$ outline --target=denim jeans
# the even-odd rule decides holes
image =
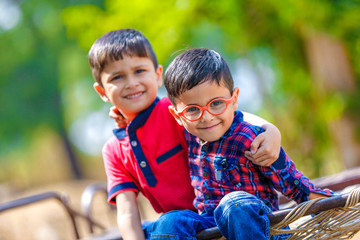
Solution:
[[[232,192],[224,196],[215,210],[214,215],[217,225],[221,233],[228,239],[239,239],[248,240],[252,239],[261,240],[272,240],[287,239],[289,236],[279,235],[270,236],[270,222],[266,214],[272,210],[262,201],[253,195],[242,191],[238,191],[236,192]]]
[[[158,240],[169,239],[184,240],[196,240],[196,233],[204,229],[209,228],[216,226],[216,224],[214,220],[213,213],[199,215],[198,213],[188,210],[180,210],[178,211],[171,211],[160,216],[159,219],[143,227],[145,234],[145,239]]]
[[[204,229],[217,226],[222,234],[229,240],[259,240],[263,239],[270,240],[287,239],[283,236],[270,236],[270,229],[269,231],[270,222],[266,214],[272,211],[264,202],[249,193],[238,191],[227,194],[220,202],[214,212],[205,213],[200,215],[194,212],[188,210],[178,211],[172,211],[164,214],[156,221],[148,225],[145,230],[146,239],[157,240],[167,239],[188,240],[196,240],[196,233]]]

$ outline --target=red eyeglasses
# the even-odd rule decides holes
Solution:
[[[190,105],[185,107],[181,112],[177,112],[178,115],[190,121],[195,121],[199,120],[202,116],[205,110],[207,110],[210,114],[215,115],[219,115],[225,112],[228,106],[233,99],[235,95],[236,94],[234,94],[237,89],[235,89],[231,98],[230,99],[218,98],[211,100],[207,105],[202,107],[198,105]]]

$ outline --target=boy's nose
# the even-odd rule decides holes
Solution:
[[[204,110],[203,114],[200,120],[203,121],[207,121],[211,120],[214,116],[209,112],[207,111],[209,110]]]
[[[136,80],[138,79],[131,77],[130,76],[127,80],[127,87],[131,88],[132,87],[137,87],[135,86],[139,85],[139,81]]]

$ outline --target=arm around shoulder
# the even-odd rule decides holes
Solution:
[[[277,160],[279,156],[281,145],[281,134],[279,130],[276,126],[257,116],[249,113],[243,112],[244,116],[244,120],[248,122],[253,125],[260,126],[266,131],[258,135],[254,140],[251,145],[250,150],[245,152],[245,156],[251,161],[255,164],[262,166],[269,166]]]
[[[117,213],[117,219],[118,227],[122,236],[124,240],[141,240],[145,239],[144,234],[142,228],[140,214],[136,199],[136,193],[132,191],[126,191],[117,195],[116,199]]]

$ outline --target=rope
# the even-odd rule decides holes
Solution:
[[[314,204],[324,198],[319,198],[298,204],[281,222],[270,227],[270,231],[271,235],[289,234],[291,236],[287,239],[295,240],[312,239],[348,239],[354,236],[360,229],[360,187],[351,191],[345,203],[344,207],[329,210],[321,212],[313,216],[304,216],[307,211]],[[283,229],[289,225],[291,229]]]

